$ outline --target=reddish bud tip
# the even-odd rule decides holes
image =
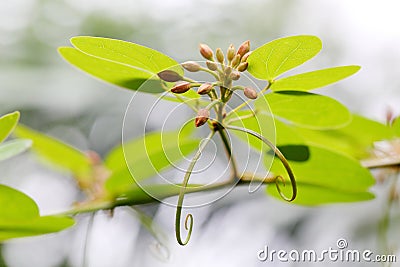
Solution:
[[[198,62],[190,61],[186,61],[188,62],[185,62],[181,64],[183,68],[190,72],[196,72],[200,70],[201,68],[200,64],[196,63]]]
[[[195,119],[195,126],[198,127],[202,126],[203,125],[208,121],[210,114],[209,110],[205,109],[200,109],[197,114],[196,118]]]
[[[242,62],[242,64],[241,62],[237,68],[238,71],[243,72],[246,70],[247,70],[248,66],[248,62]]]
[[[211,60],[213,59],[213,52],[212,50],[208,45],[204,44],[200,44],[199,47],[201,55],[206,59]]]
[[[173,93],[180,94],[187,92],[191,87],[191,84],[188,82],[179,82],[175,84],[174,87],[171,88],[171,90]]]
[[[254,89],[250,87],[245,87],[244,90],[244,94],[247,98],[252,99],[256,99],[258,95],[255,89]]]
[[[209,69],[213,71],[215,71],[219,68],[218,67],[217,63],[216,63],[212,61],[206,61],[206,64],[208,68]]]
[[[247,53],[250,51],[250,41],[248,40],[244,42],[243,42],[238,49],[237,54],[241,56],[239,57],[242,57]]]
[[[159,78],[167,82],[176,82],[182,80],[182,76],[176,72],[171,70],[165,70],[158,73],[157,74]]]
[[[213,86],[211,83],[206,83],[202,84],[199,88],[197,92],[198,94],[203,95],[207,94],[212,90]]]

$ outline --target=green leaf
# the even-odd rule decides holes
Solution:
[[[29,148],[32,144],[31,140],[24,139],[20,139],[18,140],[13,140],[0,145],[0,161],[2,161],[10,158],[23,152]]]
[[[336,67],[319,70],[300,74],[276,80],[271,86],[271,90],[276,91],[284,91],[288,90],[301,91],[306,91],[322,87],[336,82],[346,78],[350,76],[359,71],[360,67],[358,66],[342,66],[340,67]]]
[[[10,113],[0,117],[0,143],[5,140],[14,129],[17,124],[19,120],[20,114],[17,110],[16,112]]]
[[[89,55],[119,63],[139,69],[145,70],[151,73],[156,74],[167,69],[172,70],[183,76],[184,72],[183,69],[178,62],[163,53],[147,47],[133,43],[120,40],[106,38],[85,36],[79,36],[71,38],[72,45],[79,50]]]
[[[64,47],[59,48],[59,52],[68,62],[86,72],[100,79],[125,88],[150,93],[161,93],[166,91],[162,86],[163,83],[156,74],[167,69],[172,70],[183,76],[183,68],[173,59],[155,50],[136,44],[119,40],[95,37],[87,37],[83,36],[71,38],[71,42],[76,48]]]
[[[45,216],[40,218],[39,214],[39,210],[35,202],[29,197],[23,193],[10,187],[4,185],[0,185],[0,204],[1,208],[0,217],[0,242],[11,238],[24,237],[44,234],[57,232],[73,225],[74,224],[74,220],[68,217]]]
[[[264,106],[263,102],[266,100],[268,103],[273,115],[280,119],[283,119],[298,126],[316,129],[330,129],[343,127],[351,121],[351,115],[345,106],[330,97],[306,92],[290,91],[284,91],[286,92],[271,93],[264,96],[265,100],[262,98],[255,100],[255,108],[262,110]]]
[[[161,93],[165,91],[161,86],[161,81],[158,77],[147,71],[110,61],[88,55],[76,49],[67,47],[59,47],[59,52],[69,63],[94,76],[100,79],[125,88],[150,93]]]
[[[301,135],[306,144],[318,146],[334,151],[348,155],[358,159],[363,159],[369,156],[373,147],[373,143],[377,141],[389,140],[395,137],[394,130],[385,125],[358,115],[353,114],[351,123],[342,128],[333,130],[326,130],[322,131],[307,129],[299,127],[293,127],[292,129],[297,132],[297,134]]]
[[[12,238],[25,237],[53,233],[61,231],[74,225],[74,221],[72,218],[66,217],[46,216],[38,217],[31,220],[21,221],[8,221],[0,222],[0,241],[6,240]]]
[[[105,164],[112,172],[111,177],[107,180],[106,185],[107,190],[113,193],[123,192],[128,188],[135,186],[135,181],[140,181],[151,177],[161,172],[191,153],[198,147],[199,140],[189,137],[189,129],[186,130],[166,132],[162,133],[156,132],[148,134],[143,137],[133,140],[115,148],[106,157]]]
[[[342,191],[332,188],[328,188],[306,184],[298,183],[298,194],[297,198],[292,202],[300,205],[314,206],[323,204],[340,203],[345,203],[352,202],[365,201],[374,199],[374,195],[371,193],[366,191],[362,192],[352,192]],[[269,185],[267,188],[267,192],[271,195],[278,199],[282,198],[278,193],[276,187],[273,185]],[[291,187],[288,184],[286,187],[282,187],[282,191],[289,195],[291,195],[287,188]]]
[[[302,162],[306,161],[309,159],[310,155],[309,147],[304,145],[284,145],[282,146],[278,146],[279,151],[280,150],[287,160],[291,161],[295,161]],[[272,153],[269,153],[272,157],[273,153],[271,150]]]
[[[302,162],[290,161],[290,165],[295,175],[298,186],[298,196],[293,203],[315,205],[330,202],[344,202],[371,199],[372,195],[366,191],[373,185],[375,181],[368,169],[362,167],[359,161],[343,155],[319,147],[309,146],[310,152],[310,156],[309,160]],[[274,175],[282,175],[288,181],[288,177],[284,168],[279,160],[275,158],[271,170]],[[291,191],[291,187],[287,184],[284,188],[281,184],[282,191],[286,195],[290,195]],[[272,189],[277,190],[273,186],[267,191],[277,196]],[[265,163],[268,164],[270,155],[267,154]],[[331,191],[336,193],[329,193]]]
[[[82,152],[54,138],[38,132],[31,129],[25,126],[19,125],[15,130],[14,134],[19,137],[23,138],[27,138],[33,141],[32,150],[42,157],[48,162],[56,166],[65,170],[69,171],[75,175],[77,179],[88,179],[88,176],[91,174],[92,168],[89,158]]]
[[[314,36],[301,35],[299,36],[294,36],[277,39],[266,44],[254,50],[249,57],[247,61],[249,64],[247,69],[255,78],[272,81],[281,74],[300,65],[314,57],[322,49],[322,43],[320,39]]]
[[[260,134],[272,142],[279,146],[282,145],[300,145],[304,144],[304,141],[300,135],[299,135],[287,125],[279,120],[275,120],[270,116],[264,113],[257,113],[256,117],[246,117],[252,112],[247,110],[238,112],[238,116],[246,116],[245,119],[234,121],[231,125],[242,127],[255,131]],[[258,139],[250,136],[246,134],[239,131],[230,131],[234,134],[247,143],[252,147],[259,151],[267,149],[267,147]]]
[[[7,186],[0,184],[0,205],[1,209],[0,216],[0,222],[6,221],[10,221],[27,220],[32,219],[38,216],[39,210],[35,202],[29,197],[23,193],[17,190]]]

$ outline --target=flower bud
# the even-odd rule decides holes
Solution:
[[[241,62],[237,68],[238,71],[243,72],[247,69],[248,65],[248,62],[242,62],[242,64]]]
[[[211,60],[213,59],[213,52],[212,50],[208,45],[204,44],[200,44],[199,47],[201,55],[206,59]]]
[[[213,71],[215,71],[219,68],[218,67],[217,63],[208,60],[207,62],[206,60],[206,64],[208,68],[209,69]]]
[[[235,53],[235,49],[233,45],[231,44],[228,49],[227,52],[227,57],[229,61],[232,61],[233,57],[234,59]]]
[[[216,53],[216,57],[219,62],[222,63],[224,62],[224,55],[222,50],[220,49],[222,48],[217,48]]]
[[[180,94],[187,92],[191,87],[191,84],[189,82],[183,81],[185,82],[179,82],[174,85],[175,86],[171,88],[171,90],[173,93]]]
[[[238,71],[234,70],[233,70],[229,76],[229,78],[236,81],[237,80],[240,78],[240,73]]]
[[[258,95],[255,89],[254,89],[250,87],[245,87],[244,90],[244,94],[247,98],[252,99],[256,99]]]
[[[198,127],[203,125],[208,121],[210,114],[209,110],[207,109],[200,109],[197,114],[196,118],[195,119],[195,126]]]
[[[248,52],[241,58],[241,62],[247,62],[247,60],[251,53],[251,51]]]
[[[188,62],[185,62],[181,64],[183,68],[190,72],[196,72],[200,70],[201,68],[200,64],[196,63],[198,62],[190,61],[186,61]]]
[[[243,42],[238,49],[237,53],[235,53],[241,56],[239,57],[243,57],[246,53],[250,51],[250,42],[249,40],[244,42]]]
[[[167,82],[176,82],[182,80],[182,76],[176,72],[171,70],[165,70],[158,73],[157,74],[159,78]]]
[[[206,83],[202,84],[199,88],[197,92],[198,94],[203,95],[207,94],[212,90],[213,86],[211,83]]]
[[[232,68],[228,66],[228,67],[225,68],[225,72],[224,72],[226,76],[228,76],[232,73],[233,69]]]
[[[232,67],[235,68],[240,62],[240,57],[241,59],[240,55],[236,54],[231,63]]]

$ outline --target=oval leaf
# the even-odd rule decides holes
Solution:
[[[23,152],[29,148],[32,144],[31,140],[24,139],[21,139],[17,140],[13,140],[0,145],[0,161],[8,159]]]
[[[374,199],[374,195],[368,191],[360,192],[353,192],[341,191],[336,189],[317,186],[306,184],[298,183],[298,194],[296,198],[293,203],[301,205],[313,206],[322,204],[341,203],[354,202],[361,201],[365,201]],[[282,199],[274,185],[269,185],[267,188],[267,193],[276,198]],[[290,195],[290,191],[287,189],[291,186],[284,187],[280,187],[285,194]]]
[[[267,101],[274,116],[288,121],[293,124],[304,127],[318,129],[330,129],[343,127],[351,121],[351,115],[347,108],[337,101],[329,97],[321,95],[303,92],[291,91],[284,91],[286,92],[271,93],[264,96]],[[256,108],[262,110],[263,106],[262,102],[266,100],[259,98],[255,103]]]
[[[34,236],[58,232],[74,225],[75,221],[71,218],[67,217],[44,216],[42,217],[38,217],[34,219],[30,220],[18,221],[10,221],[0,222],[0,241],[2,241],[13,238]]]
[[[90,74],[100,79],[124,88],[150,93],[160,93],[165,91],[161,86],[161,80],[154,74],[145,70],[107,60],[88,55],[74,48],[66,47],[59,48],[59,52],[69,63]]]
[[[322,87],[336,82],[346,78],[350,76],[360,70],[360,66],[342,66],[340,67],[336,67],[319,70],[300,74],[276,80],[271,86],[271,90],[276,91],[294,90],[295,91],[306,91]]]
[[[362,167],[359,161],[351,158],[319,147],[309,146],[310,152],[310,157],[307,161],[303,162],[290,161],[290,165],[294,173],[299,186],[298,191],[298,197],[293,203],[301,203],[308,199],[313,201],[306,203],[314,205],[328,202],[323,192],[327,190],[337,191],[337,197],[329,196],[331,202],[353,201],[360,200],[370,199],[371,194],[365,192],[373,185],[375,181],[369,170]],[[286,172],[279,160],[275,158],[271,170],[274,175],[282,175],[288,181]],[[290,185],[286,185],[285,187],[281,186],[282,191],[286,194],[290,195]],[[307,192],[316,193],[313,195],[307,195]],[[317,190],[320,188],[324,189],[320,192]],[[302,190],[303,186],[308,189]],[[265,157],[272,157],[266,154]],[[267,164],[270,159],[266,159]],[[315,191],[310,189],[315,187]],[[340,195],[340,191],[345,194]],[[348,197],[353,194],[351,198]]]
[[[251,113],[251,111],[242,111],[238,112],[238,116],[244,116],[244,119],[234,121],[231,125],[242,127],[252,130],[262,135],[273,143],[279,146],[284,145],[301,145],[305,143],[301,136],[294,131],[286,124],[278,120],[275,120],[270,116],[264,113],[257,113],[256,117],[248,117]],[[269,150],[265,144],[259,140],[239,131],[231,131],[230,133],[234,134],[256,150],[261,151]]]
[[[56,232],[64,229],[73,225],[74,223],[73,219],[66,217],[59,217],[51,216],[39,217],[39,210],[35,202],[30,197],[19,191],[10,187],[4,185],[0,185],[0,205],[1,209],[0,216],[0,241],[12,238],[20,237],[24,237],[49,233]]]
[[[160,72],[168,69],[173,71],[182,76],[183,74],[183,69],[178,62],[166,55],[156,50],[137,44],[120,40],[107,38],[84,36],[79,36],[71,38],[72,45],[79,50],[89,55],[108,60],[147,71],[154,75]]]
[[[325,131],[307,129],[299,127],[293,127],[293,130],[303,138],[307,144],[323,147],[327,149],[332,150],[338,153],[343,153],[358,159],[363,159],[369,157],[371,152],[370,152],[373,147],[373,143],[377,141],[388,140],[394,138],[395,136],[393,129],[381,123],[353,114],[351,122],[343,128],[331,130],[323,130]]]
[[[35,202],[29,197],[25,194],[13,188],[0,184],[0,205],[1,209],[0,216],[0,222],[8,221],[8,220],[12,221],[33,219],[39,215],[39,210]]]
[[[314,57],[322,49],[322,42],[318,37],[314,36],[301,35],[299,36],[294,36],[282,38],[272,41],[254,50],[247,60],[249,64],[247,69],[255,78],[272,81],[281,74],[300,65]]]
[[[19,120],[20,114],[17,110],[16,112],[10,113],[0,117],[0,143],[5,140],[14,129],[17,124]]]

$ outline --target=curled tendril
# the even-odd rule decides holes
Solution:
[[[198,150],[194,156],[185,174],[183,182],[179,193],[177,207],[176,211],[175,226],[175,231],[177,240],[180,245],[185,246],[189,241],[192,233],[193,227],[193,215],[189,213],[186,216],[184,224],[184,228],[188,231],[186,239],[183,241],[181,237],[181,221],[182,209],[184,197],[189,180],[194,167],[200,157],[202,152],[209,142],[215,133],[213,130],[209,135],[200,145]]]
[[[277,157],[278,157],[285,168],[287,173],[289,176],[292,188],[292,193],[291,197],[288,197],[284,195],[281,191],[279,184],[279,180],[282,181],[285,186],[284,179],[282,176],[278,176],[274,179],[279,195],[285,200],[290,202],[294,200],[296,198],[297,194],[297,186],[295,177],[293,172],[288,162],[285,157],[279,149],[267,139],[265,137],[258,133],[252,130],[244,128],[228,125],[230,126],[225,126],[226,129],[234,130],[243,132],[251,135],[259,139],[260,140],[272,149]]]

